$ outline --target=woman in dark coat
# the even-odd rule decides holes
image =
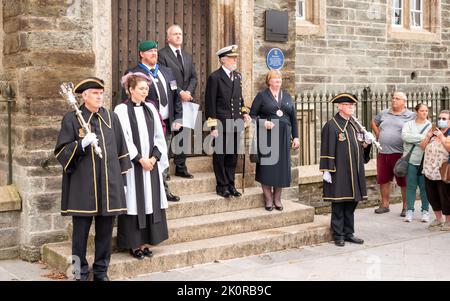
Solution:
[[[265,209],[269,211],[273,211],[274,205],[277,210],[282,211],[281,194],[283,187],[289,187],[291,182],[291,146],[296,149],[299,147],[298,129],[297,125],[296,112],[291,96],[287,91],[281,89],[282,81],[282,75],[280,71],[276,70],[272,70],[267,73],[266,78],[267,89],[258,93],[253,102],[251,109],[250,116],[257,120],[258,130],[258,151],[260,159],[256,166],[256,181],[261,182],[265,200]],[[291,137],[294,139],[291,145]]]

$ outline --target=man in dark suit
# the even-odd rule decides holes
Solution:
[[[161,67],[161,65],[171,69],[177,82],[177,92],[182,102],[188,102],[193,101],[193,98],[197,84],[197,79],[192,57],[190,54],[181,49],[183,42],[183,33],[181,27],[177,25],[171,25],[167,31],[167,39],[168,45],[164,48],[160,49],[158,53],[158,62]],[[186,165],[186,156],[182,150],[179,150],[174,155],[174,162],[176,166],[176,171],[175,175],[187,178],[194,178],[188,171]],[[190,139],[190,131],[188,128],[184,128],[179,131],[174,131],[174,136],[182,134],[184,139]],[[181,149],[184,146],[181,143],[180,145]]]
[[[176,80],[170,68],[158,65],[158,44],[154,41],[144,41],[139,44],[139,53],[141,61],[136,67],[128,70],[125,74],[132,72],[141,72],[149,76],[151,80],[149,92],[146,101],[154,103],[160,114],[165,128],[165,133],[170,157],[171,142],[172,136],[172,132],[180,130],[182,122],[182,105],[177,90],[178,89]],[[167,181],[169,178],[168,167],[164,172],[164,184],[166,191],[168,201],[176,202],[181,199],[169,192]]]
[[[216,191],[218,195],[228,198],[231,196],[238,197],[242,195],[235,189],[235,173],[237,161],[237,155],[239,131],[235,125],[235,121],[243,119],[247,121],[251,120],[242,97],[241,74],[235,71],[237,67],[237,58],[238,56],[236,44],[222,48],[216,53],[220,60],[222,66],[208,77],[205,95],[205,112],[207,120],[207,124],[211,129],[211,136],[215,137],[215,148],[213,156],[213,165],[216,178]]]

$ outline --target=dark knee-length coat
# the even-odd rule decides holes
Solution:
[[[62,119],[61,128],[54,153],[63,168],[61,207],[61,215],[78,216],[116,216],[127,212],[124,188],[124,176],[131,167],[131,163],[120,123],[116,114],[101,107],[97,113],[90,112],[83,104],[80,109],[85,120],[99,140],[98,144],[104,154],[102,159],[95,154],[92,146],[88,146],[83,150],[81,141],[85,135],[74,111],[66,114]]]

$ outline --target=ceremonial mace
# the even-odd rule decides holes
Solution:
[[[351,118],[357,127],[359,127],[359,131],[366,135],[368,132],[364,126],[360,123],[356,117],[352,116],[351,117]],[[373,142],[379,151],[383,150],[379,142],[375,140]]]
[[[70,82],[68,83],[61,83],[59,92],[62,97],[67,100],[72,107],[75,111],[76,115],[85,134],[86,135],[92,132],[90,130],[88,126],[88,125],[83,118],[81,110],[79,110],[78,105],[78,103],[74,94],[73,93],[74,84]],[[92,146],[94,147],[94,151],[100,158],[101,159],[103,158],[101,149],[98,145],[97,141],[93,141]]]

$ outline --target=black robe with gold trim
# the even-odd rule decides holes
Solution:
[[[367,199],[366,182],[364,164],[370,160],[370,155],[371,145],[363,149],[362,143],[357,140],[357,131],[352,122],[348,122],[338,112],[333,118],[326,123],[322,129],[321,138],[320,171],[330,171],[332,178],[332,183],[323,182],[323,201],[359,201]]]
[[[120,123],[116,114],[101,107],[97,113],[92,113],[83,104],[80,108],[84,119],[89,125],[92,132],[96,134],[99,141],[98,144],[104,154],[102,160],[95,154],[92,146],[87,146],[84,151],[81,144],[84,135],[81,126],[74,111],[66,114],[63,118],[59,135],[55,149],[55,156],[63,167],[61,210],[62,215],[77,216],[113,216],[123,214],[127,212],[124,189],[126,182],[123,177],[131,167],[131,163]]]

